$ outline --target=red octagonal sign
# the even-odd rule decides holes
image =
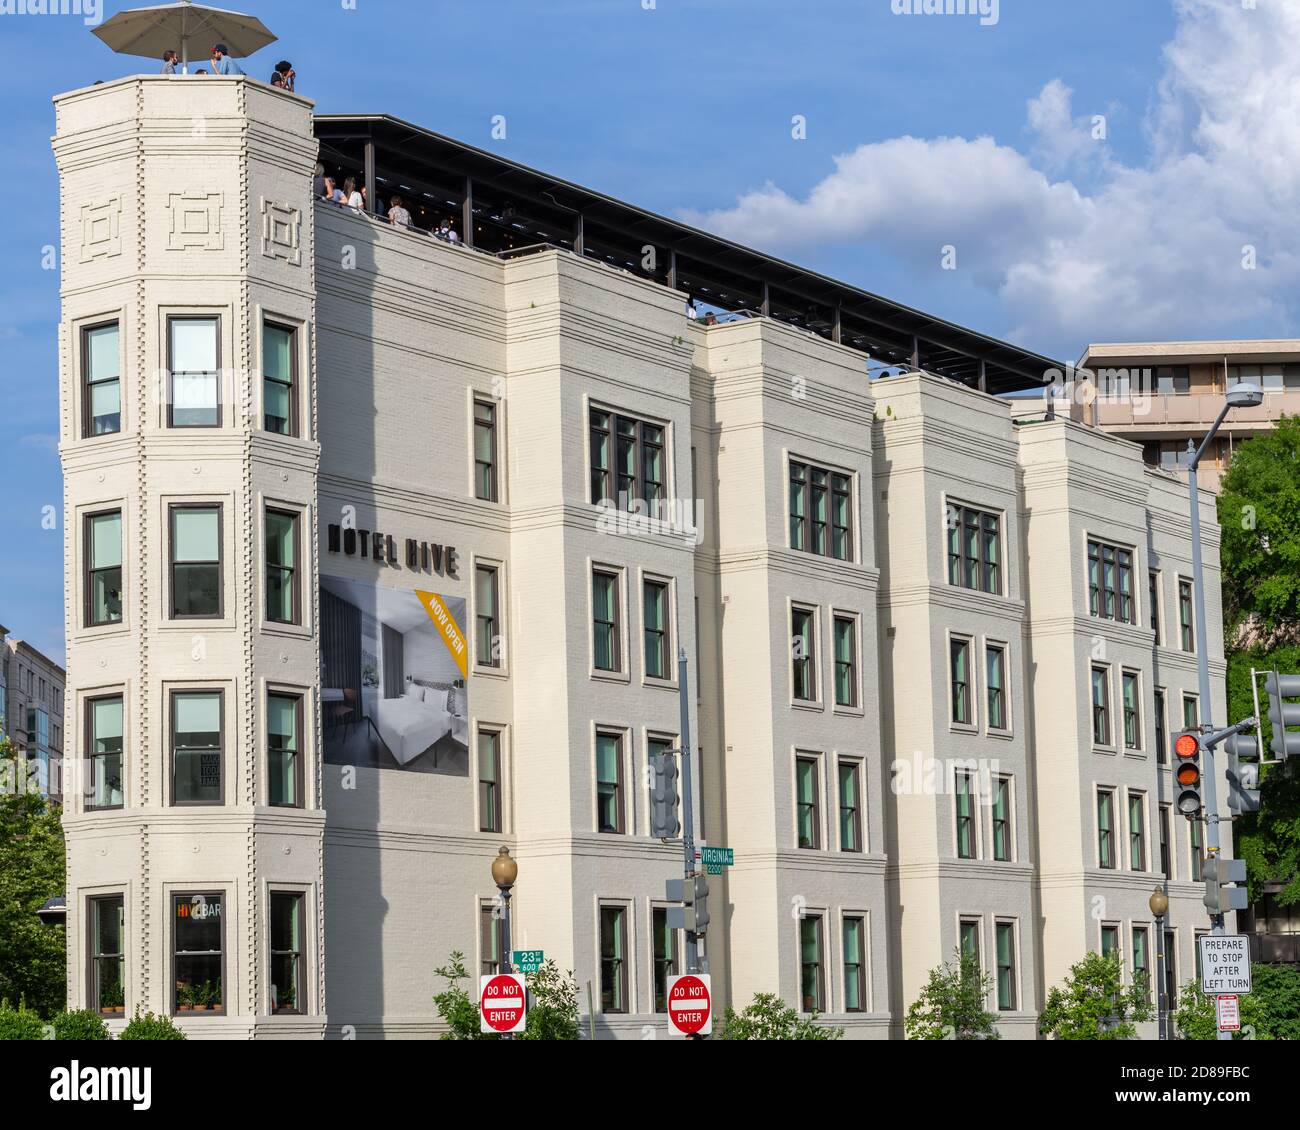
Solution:
[[[483,1033],[494,1032],[503,1033],[520,1031],[524,1028],[526,1015],[526,999],[524,981],[521,976],[511,973],[484,975],[480,977],[480,1028]]]
[[[710,1034],[712,1030],[712,1020],[710,978],[708,974],[686,974],[669,977],[667,981],[668,1013],[671,1030],[680,1035]]]

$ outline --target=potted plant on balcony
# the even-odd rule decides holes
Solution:
[[[114,981],[103,989],[102,997],[101,1012],[106,1012],[112,1014],[120,1014],[124,1012],[124,989],[120,981]]]
[[[186,1012],[194,1010],[195,1002],[196,989],[187,983],[183,983],[178,987],[177,994],[177,999],[178,1011]]]
[[[289,985],[278,991],[277,998],[276,1011],[291,1011],[295,1009],[296,992],[293,985]]]

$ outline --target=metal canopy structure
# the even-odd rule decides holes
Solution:
[[[557,178],[388,115],[316,115],[315,128],[325,166],[345,170],[386,195],[400,192],[419,225],[433,226],[428,217],[455,216],[467,246],[503,253],[544,243],[554,245],[681,290],[708,306],[769,316],[867,353],[881,365],[919,368],[995,394],[1044,388],[1066,366],[1061,362],[980,333],[578,185]]]

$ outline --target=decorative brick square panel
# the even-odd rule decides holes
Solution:
[[[80,257],[82,264],[97,258],[121,255],[120,223],[122,205],[120,196],[113,196],[102,202],[83,204],[81,208],[82,239]]]
[[[300,235],[301,223],[301,211],[296,208],[285,206],[263,198],[261,203],[262,223],[262,254],[268,258],[284,260],[297,267],[301,262]]]
[[[171,221],[168,242],[168,250],[222,250],[224,246],[222,226],[223,193],[205,193],[192,192],[169,194],[168,205]]]

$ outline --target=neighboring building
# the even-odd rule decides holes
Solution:
[[[8,629],[0,624],[0,742],[8,736],[8,727],[7,723],[8,709],[7,676],[8,658],[7,638]]]
[[[1128,968],[1155,965],[1146,895],[1168,873],[1177,982],[1191,977],[1193,933],[1206,926],[1190,824],[1166,820],[1168,743],[1196,681],[1180,600],[1189,570],[1183,498],[1174,479],[1144,469],[1137,446],[989,394],[1041,386],[1051,361],[389,118],[311,117],[310,102],[249,80],[147,76],[98,85],[56,98],[63,226],[61,434],[68,507],[66,612],[77,751],[88,787],[66,803],[70,1003],[175,1013],[192,1036],[427,1036],[436,1031],[433,969],[458,948],[475,976],[502,960],[490,863],[502,842],[519,858],[512,936],[590,983],[601,1038],[665,1032],[663,978],[682,964],[682,940],[666,928],[664,880],[680,874],[680,846],[649,837],[647,757],[679,740],[676,652],[690,657],[699,835],[734,848],[735,866],[713,882],[707,949],[718,1009],[768,990],[865,1038],[896,1036],[926,972],[964,946],[980,955],[1005,1035],[1030,1038],[1046,991],[1089,949],[1120,947]],[[308,198],[317,156],[350,174],[379,168],[425,225],[457,209],[463,247]],[[1203,497],[1211,672],[1222,686],[1217,533],[1211,497]],[[708,327],[684,317],[685,290],[746,316]]]
[[[25,755],[29,772],[35,774],[42,793],[58,799],[61,793],[64,740],[64,704],[65,670],[22,639],[6,638],[7,630],[0,627],[0,643],[3,671],[0,680],[5,707],[0,723],[0,735],[7,735],[18,752]]]
[[[1239,380],[1259,385],[1266,393],[1262,406],[1232,410],[1197,470],[1200,484],[1216,491],[1235,447],[1250,437],[1268,431],[1283,414],[1300,414],[1300,340],[1172,342],[1090,345],[1078,365],[1094,374],[1098,397],[1089,407],[1089,421],[1108,431],[1141,444],[1146,463],[1186,477],[1188,438],[1201,442],[1223,406],[1225,390]]]

